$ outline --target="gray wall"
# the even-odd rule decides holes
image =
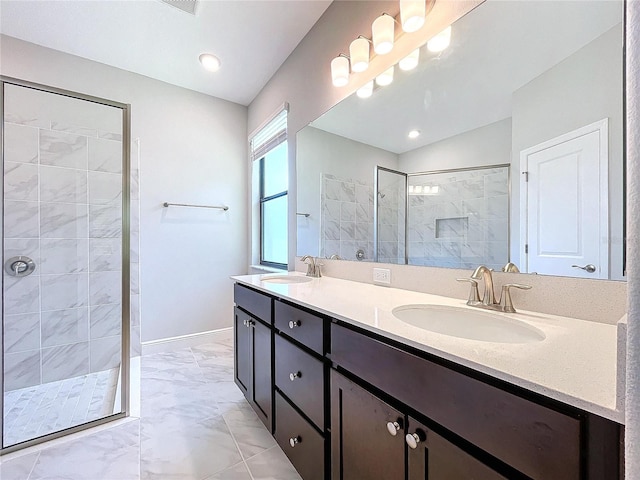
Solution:
[[[217,329],[232,325],[232,289],[228,276],[246,271],[247,260],[245,247],[238,239],[247,238],[246,217],[247,108],[242,106],[74,56],[3,36],[1,44],[2,61],[0,68],[2,74],[131,104],[131,135],[140,142],[141,242],[140,252],[142,305],[142,340],[147,341]],[[161,203],[166,201],[182,203],[228,204],[229,212],[189,209],[164,209]]]
[[[437,170],[485,166],[491,164],[509,164],[511,157],[511,118],[507,118],[497,122],[448,138],[399,155],[399,169],[408,173],[413,173]]]
[[[513,96],[512,125],[513,142],[512,223],[512,245],[519,246],[519,210],[520,182],[515,173],[520,171],[520,151],[605,118],[609,118],[609,176],[611,268],[610,273],[612,279],[622,279],[622,207],[624,202],[622,173],[623,167],[623,109],[621,92],[623,83],[622,34],[621,23],[515,92]],[[518,258],[519,252],[512,250],[512,258]]]

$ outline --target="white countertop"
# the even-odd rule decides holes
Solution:
[[[466,305],[464,300],[326,277],[319,278],[300,284],[275,284],[260,281],[263,275],[232,276],[236,281],[368,330],[529,390],[620,423],[624,423],[624,415],[616,406],[617,326],[551,315],[525,311],[514,314],[495,314],[520,320],[542,331],[547,338],[539,342],[519,344],[496,343],[464,339],[427,331],[410,325],[396,318],[391,311],[398,306],[412,304],[434,304],[476,309]]]

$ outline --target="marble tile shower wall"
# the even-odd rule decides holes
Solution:
[[[122,199],[121,134],[43,119],[27,120],[9,112],[5,114],[4,212],[4,239],[5,259],[19,254],[31,257],[37,265],[35,272],[27,277],[4,276],[4,302],[5,390],[12,390],[109,369],[119,365],[121,356],[121,285]],[[138,250],[135,246],[139,235],[137,208],[132,210],[132,268],[132,318],[132,335],[139,334]],[[132,173],[132,196],[139,202],[137,192],[138,169],[135,164]],[[132,149],[132,159],[137,158]]]
[[[351,179],[341,179],[331,174],[323,174],[321,189],[321,235],[320,256],[329,257],[335,254],[346,260],[356,260],[356,252],[361,249],[365,255],[363,260],[371,261],[373,257],[373,231],[374,227],[373,218],[373,184]]]
[[[482,264],[498,270],[504,266],[509,257],[509,171],[507,167],[489,169],[433,174],[410,177],[410,187],[408,221],[408,252],[410,264],[438,267],[473,268]],[[427,186],[433,194],[433,186],[438,186],[438,193],[429,195],[415,194],[417,187],[423,192]]]

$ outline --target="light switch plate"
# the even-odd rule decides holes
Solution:
[[[391,273],[390,269],[378,268],[373,268],[373,282],[376,284],[391,285]]]

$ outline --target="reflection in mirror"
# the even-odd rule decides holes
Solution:
[[[509,210],[508,186],[509,182],[509,166],[499,166],[409,175],[408,180],[408,255],[410,264],[438,267],[465,268],[472,269],[482,264],[499,271],[508,262]]]
[[[337,254],[344,259],[385,262],[469,268],[485,262],[498,269],[510,260],[523,272],[595,278],[624,279],[623,114],[623,1],[486,1],[452,25],[450,46],[437,54],[422,46],[419,65],[409,72],[396,68],[392,85],[376,88],[368,99],[352,95],[297,133],[298,211],[311,214],[307,217],[297,216],[298,254],[329,256]],[[416,196],[416,187],[435,186],[419,181],[435,178],[411,174],[458,169],[486,168],[503,164],[508,180],[498,213],[485,205],[482,229],[472,221],[475,207],[465,193],[429,190],[432,197],[440,197],[434,217]],[[377,167],[408,174],[403,200],[377,183]],[[489,198],[494,184],[478,182],[477,198]],[[419,223],[425,227],[422,238],[416,231]],[[404,217],[404,226],[394,221]]]

